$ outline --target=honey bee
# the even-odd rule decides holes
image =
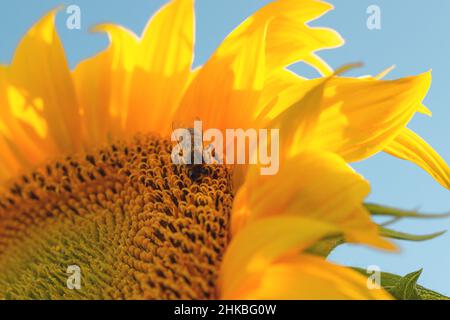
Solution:
[[[196,133],[194,128],[185,126],[176,126],[172,123],[172,129],[187,129],[190,134],[190,143],[184,143],[181,138],[178,142],[182,147],[182,152],[188,152],[190,155],[190,161],[185,160],[184,154],[180,154],[180,162],[187,166],[187,170],[189,178],[194,182],[198,181],[201,177],[206,175],[209,171],[205,168],[206,163],[203,158],[203,145],[198,146],[198,143],[196,143],[195,138]],[[204,141],[202,135],[200,141]],[[201,159],[201,163],[197,163],[199,159]]]

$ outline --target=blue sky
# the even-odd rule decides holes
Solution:
[[[320,53],[334,68],[350,62],[364,62],[365,66],[352,74],[375,74],[395,63],[397,67],[387,78],[397,78],[433,70],[433,85],[424,103],[434,112],[434,117],[416,116],[410,127],[418,132],[435,147],[445,159],[450,162],[450,81],[448,76],[450,72],[450,38],[447,33],[450,28],[450,0],[411,1],[407,0],[328,0],[335,5],[335,10],[313,24],[330,27],[340,32],[347,42],[344,47]],[[79,61],[106,47],[107,41],[106,36],[87,32],[90,26],[103,22],[115,22],[140,33],[151,15],[165,0],[75,0],[71,1],[45,0],[36,1],[16,0],[2,2],[0,14],[0,63],[8,63],[20,38],[33,23],[48,10],[60,4],[75,4],[81,7],[82,30],[68,30],[65,26],[67,15],[61,11],[57,20],[59,32],[65,46],[69,61],[72,68]],[[414,165],[381,154],[353,166],[372,182],[371,201],[410,209],[419,208],[425,212],[441,212],[450,211],[450,194]],[[382,270],[402,274],[424,268],[421,283],[450,296],[450,256],[449,251],[450,233],[429,242],[415,243],[398,242],[402,252],[398,254],[381,253],[362,247],[345,246],[338,248],[330,258],[344,264],[364,267],[377,264]],[[197,15],[196,64],[202,64],[226,35],[248,15],[269,1],[263,0],[197,0]],[[397,224],[396,229],[416,233],[429,233],[450,228],[450,219],[433,221],[408,221]],[[366,10],[369,5],[378,5],[381,9],[382,29],[374,31],[366,27],[367,14]],[[291,68],[305,76],[316,76],[309,68],[299,65]]]

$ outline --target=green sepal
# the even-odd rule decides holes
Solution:
[[[443,231],[430,234],[422,235],[416,235],[397,231],[380,226],[379,231],[380,236],[393,239],[400,240],[418,242],[430,240],[438,237],[447,232]],[[337,247],[342,244],[346,243],[343,236],[335,236],[320,240],[305,251],[311,254],[326,257]]]
[[[444,234],[447,231],[442,231],[430,234],[422,235],[417,235],[401,232],[386,228],[386,226],[404,218],[431,219],[435,219],[449,217],[450,213],[438,214],[426,214],[413,211],[404,210],[370,203],[366,203],[365,206],[373,216],[379,216],[392,217],[392,220],[379,225],[380,236],[397,240],[412,241],[416,242],[430,240],[438,237]],[[345,240],[343,236],[335,236],[323,239],[317,242],[306,251],[309,253],[315,255],[326,257],[338,246],[345,243]]]
[[[430,234],[422,235],[416,235],[397,231],[383,227],[380,226],[379,229],[380,232],[380,236],[393,239],[418,242],[430,240],[438,237],[446,233],[446,231],[442,231]]]
[[[400,218],[405,218],[428,219],[437,219],[441,218],[450,217],[450,212],[441,214],[434,214],[420,213],[416,211],[406,210],[375,204],[370,203],[366,203],[365,206],[373,216],[382,216]]]

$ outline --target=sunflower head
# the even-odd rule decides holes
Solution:
[[[0,296],[5,298],[60,299],[317,299],[390,299],[390,295],[382,289],[369,290],[364,277],[353,270],[330,263],[310,249],[328,239],[368,245],[387,250],[396,248],[381,235],[364,202],[370,191],[370,183],[348,166],[351,162],[363,160],[382,151],[418,164],[446,188],[450,188],[450,170],[444,160],[421,138],[405,126],[416,113],[430,113],[422,103],[430,85],[431,73],[389,81],[381,80],[381,76],[358,78],[342,77],[343,70],[334,71],[317,55],[317,51],[342,46],[343,40],[337,32],[326,28],[311,27],[308,23],[332,9],[332,5],[316,0],[275,0],[256,12],[230,33],[204,65],[193,71],[194,25],[194,0],[172,0],[154,15],[140,37],[122,27],[111,24],[98,25],[93,31],[106,33],[111,41],[109,47],[70,70],[54,24],[56,11],[52,11],[31,28],[20,43],[10,65],[0,67]],[[175,164],[171,156],[175,142],[169,138],[176,123],[188,130],[196,118],[206,127],[224,133],[229,129],[273,129],[280,133],[280,167],[276,175],[261,176],[262,156],[255,165],[193,164]],[[295,62],[306,62],[322,75],[317,79],[306,79],[286,69]],[[78,266],[83,275],[82,290],[72,290],[66,286],[68,266]],[[268,138],[268,146],[273,148],[276,139]],[[248,148],[244,143],[234,151]]]

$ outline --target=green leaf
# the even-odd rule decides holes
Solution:
[[[436,238],[446,233],[446,231],[442,231],[430,234],[422,235],[416,235],[397,231],[383,227],[379,227],[380,234],[381,236],[394,239],[400,240],[415,241],[417,242],[429,240]]]
[[[388,291],[394,298],[401,300],[409,299],[410,300],[415,300],[419,299],[424,300],[450,300],[450,298],[435,291],[426,288],[417,284],[417,281],[422,271],[420,270],[409,274],[404,277],[390,273],[386,272],[381,272],[381,283],[382,287]],[[361,268],[352,268],[366,277],[368,275],[366,270]]]
[[[422,300],[422,299],[417,289],[417,282],[423,270],[424,269],[420,269],[420,270],[410,273],[405,276],[398,281],[396,285],[393,289],[389,290],[391,294],[399,299],[404,300]]]
[[[401,218],[406,218],[429,219],[437,219],[441,218],[450,217],[450,212],[441,214],[430,214],[420,213],[416,211],[404,210],[396,208],[369,203],[366,203],[365,206],[370,212],[372,215],[379,216],[383,216]]]

